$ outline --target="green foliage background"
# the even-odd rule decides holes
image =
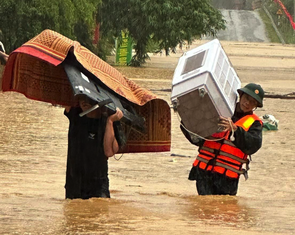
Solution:
[[[92,47],[91,39],[95,25],[95,17],[99,0],[39,0],[1,0],[0,9],[0,28],[2,32],[2,39],[0,39],[4,44],[9,53],[38,34],[45,29],[50,29],[60,33],[65,36],[74,40],[78,40],[82,44],[88,47]]]
[[[211,6],[211,0],[124,0],[23,0],[1,0],[0,9],[0,28],[2,37],[0,32],[0,39],[4,44],[8,53],[9,53],[38,34],[45,29],[51,29],[73,40],[76,40],[99,56],[104,59],[107,54],[114,48],[114,39],[118,37],[119,41],[122,29],[131,36],[134,44],[135,54],[132,60],[132,65],[139,66],[143,64],[148,57],[149,48],[160,50],[164,48],[168,55],[169,50],[174,48],[180,43],[184,41],[190,42],[204,34],[215,34],[217,31],[225,28],[225,22],[222,18],[220,11]],[[92,45],[94,29],[98,22],[100,25],[100,39],[98,45]]]
[[[116,37],[120,37],[121,30],[127,30],[134,41],[134,48],[136,53],[131,62],[135,66],[139,66],[147,60],[148,45],[152,43],[159,46],[158,50],[165,49],[166,53],[177,45],[185,40],[189,42],[203,34],[214,34],[219,30],[225,28],[225,22],[222,18],[220,11],[212,7],[209,0],[164,0],[160,1],[156,0],[103,0],[98,20],[101,24],[101,31],[104,36],[110,33]]]

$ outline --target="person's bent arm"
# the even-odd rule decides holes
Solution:
[[[190,134],[189,132],[184,126],[183,122],[181,120],[181,123],[180,128],[182,132],[189,142],[194,145],[199,146],[199,147],[203,145],[204,141],[205,140],[200,137],[196,135]]]
[[[248,131],[244,131],[242,127],[238,127],[234,134],[235,138],[234,144],[246,154],[251,155],[255,153],[261,148],[262,144],[262,126],[260,122],[259,121],[255,121],[249,129]]]
[[[6,63],[9,57],[10,56],[5,53],[1,51],[0,52],[0,58],[3,58],[4,62]]]
[[[107,120],[104,137],[104,152],[107,157],[111,157],[119,151],[119,145],[115,137],[115,133],[114,131],[113,124],[115,121],[119,121],[123,116],[123,115],[122,111],[118,108],[117,107],[116,113],[108,117]]]
[[[235,139],[233,142],[236,146],[237,147],[246,154],[249,155],[253,154],[259,150],[261,148],[262,144],[262,126],[260,122],[259,121],[255,121],[251,126],[248,131],[246,131],[241,127],[236,126],[230,118],[228,118],[220,117],[220,119],[219,126],[223,127],[225,131],[230,131],[230,132],[234,131],[234,135]]]

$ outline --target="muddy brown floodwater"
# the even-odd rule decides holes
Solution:
[[[264,108],[256,111],[257,115],[272,114],[279,120],[279,130],[263,132],[263,147],[253,156],[248,180],[241,179],[237,196],[197,196],[195,182],[187,180],[188,174],[196,154],[196,148],[189,143],[180,132],[178,120],[172,110],[172,145],[171,152],[130,154],[118,155],[109,160],[109,168],[111,199],[68,200],[64,199],[68,120],[63,116],[63,109],[46,103],[29,100],[20,94],[12,92],[0,93],[0,234],[156,234],[264,234],[295,234],[295,226],[295,159],[294,155],[295,149],[294,126],[295,100],[265,98]],[[243,85],[249,82],[256,82],[261,84],[267,93],[285,94],[293,92],[295,87],[294,71],[295,47],[266,43],[247,43],[221,42],[239,76]],[[151,55],[151,59],[144,68],[117,68],[125,75],[140,85],[146,87],[170,103],[170,90],[174,70],[181,52],[170,56]],[[205,41],[196,41],[192,47],[199,45]]]

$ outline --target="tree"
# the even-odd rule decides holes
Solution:
[[[132,65],[139,66],[145,62],[148,57],[147,52],[147,45],[151,39],[155,42],[159,44],[160,49],[168,50],[177,46],[177,44],[181,43],[185,40],[191,42],[194,38],[199,37],[203,34],[216,34],[217,31],[225,28],[225,22],[222,18],[222,14],[210,5],[210,0],[185,0],[181,1],[173,0],[164,0],[160,1],[154,0],[102,0],[97,21],[101,23],[101,35],[109,35],[110,31],[114,37],[120,37],[121,30],[127,30],[134,41],[134,48],[136,53],[132,59]]]
[[[38,34],[45,29],[50,29],[60,33],[74,40],[78,40],[83,45],[90,47],[92,46],[92,40],[95,23],[95,17],[99,0],[49,0],[1,0],[0,9],[0,29],[3,34],[3,42],[8,52],[10,52]]]

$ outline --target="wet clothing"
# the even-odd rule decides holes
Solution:
[[[204,168],[204,166],[200,167],[200,162],[196,161],[192,168],[189,175],[189,180],[195,180],[198,182],[196,184],[199,195],[209,195],[214,194],[227,195],[236,195],[238,187],[239,175],[235,173],[231,172],[231,174],[226,174],[227,171],[223,168],[223,173],[219,172],[213,171],[215,165],[215,161],[210,161],[207,168]],[[259,150],[262,144],[262,126],[260,120],[255,120],[249,128],[248,131],[244,130],[240,125],[234,133],[235,140],[231,142],[240,150],[245,154],[249,155],[253,154]],[[203,145],[205,141],[200,139],[196,139],[192,138],[190,134],[181,126],[181,128],[184,134],[190,142],[200,147],[199,152]],[[244,113],[240,113],[236,111],[232,118],[233,122],[235,123],[242,118],[248,115],[252,115],[254,112]],[[223,139],[215,142],[219,144],[219,145],[225,143]],[[234,173],[236,176],[234,177]]]
[[[87,199],[93,197],[103,197],[110,198],[108,172],[108,158],[104,155],[103,144],[104,136],[107,117],[103,116],[99,119],[89,118],[86,115],[80,118],[79,114],[83,111],[79,108],[71,108],[69,112],[63,112],[68,118],[70,122],[68,136],[68,155],[67,159],[66,182],[65,186],[66,192],[66,198],[72,199],[77,198]],[[114,128],[116,134],[117,133],[116,128]]]
[[[193,167],[189,175],[189,179],[192,180],[196,180],[196,187],[199,195],[235,195],[237,194],[238,186],[239,179],[230,178],[222,174],[221,174],[214,172],[205,170],[195,167]]]

